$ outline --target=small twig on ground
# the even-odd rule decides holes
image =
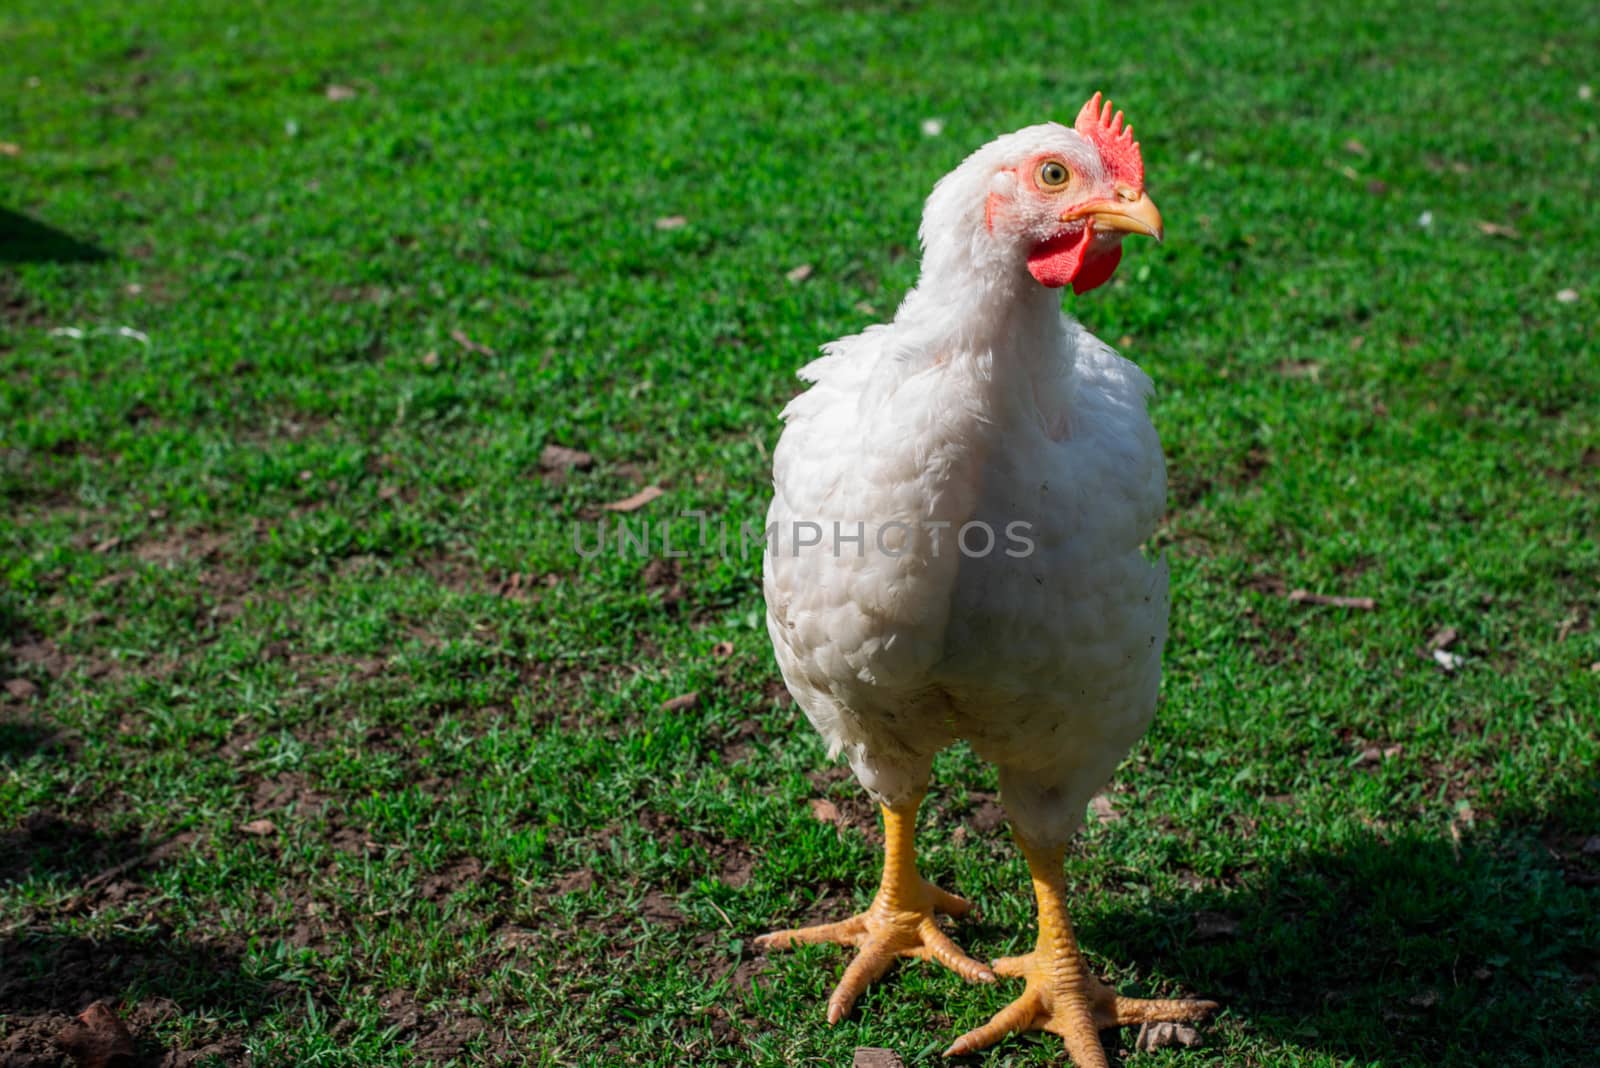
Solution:
[[[1352,597],[1312,593],[1302,588],[1297,588],[1287,595],[1291,602],[1325,606],[1349,608],[1370,611],[1376,608],[1375,599],[1368,597]]]

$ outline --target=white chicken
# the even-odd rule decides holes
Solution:
[[[768,628],[787,687],[835,756],[841,752],[883,813],[887,856],[872,907],[845,921],[763,935],[764,949],[830,941],[859,948],[827,1005],[832,1024],[899,955],[936,959],[969,980],[1025,977],[1024,993],[988,1023],[958,1038],[946,1053],[969,1053],[1030,1027],[1056,1032],[1080,1068],[1107,1065],[1098,1030],[1134,1022],[1197,1020],[1216,1007],[1210,1001],[1125,999],[1097,982],[1081,956],[1066,911],[1062,854],[1087,805],[1152,720],[1167,629],[1168,575],[1141,551],[1164,509],[1166,469],[1147,411],[1148,377],[1061,312],[1057,288],[1084,292],[1110,279],[1127,233],[1162,237],[1162,218],[1145,192],[1142,156],[1130,130],[1097,93],[1070,128],[1050,122],[1002,136],[975,152],[934,187],[923,215],[921,276],[891,322],[834,342],[800,374],[813,386],[789,405],[775,459],[764,576]],[[1002,801],[1031,871],[1040,916],[1034,953],[985,966],[964,953],[935,923],[935,911],[960,916],[970,904],[922,879],[916,865],[913,827],[935,754],[960,739],[998,767]]]

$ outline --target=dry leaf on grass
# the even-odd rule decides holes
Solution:
[[[4,684],[5,692],[15,699],[24,700],[34,696],[38,691],[36,684],[27,679],[18,677],[9,679]]]
[[[257,819],[248,822],[241,826],[241,832],[248,835],[260,837],[274,834],[277,829],[274,823],[267,819]]]
[[[588,470],[594,465],[594,457],[585,451],[556,444],[548,444],[541,450],[539,465],[546,470],[563,470],[567,469]]]
[[[655,220],[655,227],[659,230],[667,231],[681,228],[687,224],[687,220],[684,216],[678,215],[674,215],[659,218]]]
[[[1436,650],[1447,649],[1459,639],[1459,633],[1456,628],[1447,626],[1436,631],[1429,639],[1428,646],[1429,650]]]
[[[837,824],[841,821],[841,814],[837,806],[830,799],[816,798],[809,801],[809,808],[814,818],[821,822]]]
[[[329,84],[324,91],[325,97],[331,101],[344,101],[355,98],[358,94],[355,88],[339,84]]]
[[[719,659],[724,659],[732,655],[735,651],[735,647],[733,643],[729,641],[722,641],[715,644],[712,650],[713,656]]]
[[[1116,808],[1113,801],[1109,795],[1102,793],[1093,797],[1089,804],[1090,809],[1101,823],[1108,823],[1115,822],[1121,819],[1122,815]]]
[[[132,1036],[118,1016],[102,1001],[95,1001],[57,1034],[56,1042],[80,1068],[111,1068],[132,1063],[136,1050]]]
[[[790,282],[797,283],[803,282],[811,276],[813,272],[813,267],[809,264],[801,264],[786,272],[786,277]]]
[[[629,497],[603,505],[604,510],[616,512],[632,512],[646,505],[664,495],[664,491],[660,487],[652,485],[644,488]]]
[[[879,1047],[859,1047],[854,1050],[851,1068],[905,1068],[904,1062],[895,1050]]]
[[[692,691],[664,701],[660,707],[663,711],[676,712],[691,709],[698,703],[700,695],[698,691]]]
[[[1403,750],[1403,746],[1396,744],[1385,747],[1374,745],[1364,747],[1358,755],[1355,762],[1357,767],[1379,764],[1386,760],[1399,755]]]
[[[1483,220],[1477,220],[1474,225],[1485,235],[1495,237],[1509,239],[1520,239],[1520,233],[1514,226]]]
[[[0,155],[2,155],[14,158],[20,156],[22,152],[21,148],[18,144],[10,142],[0,142]]]

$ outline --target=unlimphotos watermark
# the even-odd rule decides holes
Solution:
[[[754,552],[795,557],[812,552],[863,558],[870,552],[893,558],[916,554],[938,558],[956,552],[967,558],[983,558],[998,552],[1015,559],[1030,557],[1036,549],[1030,522],[1010,521],[999,531],[990,523],[975,519],[958,525],[949,521],[928,520],[875,522],[837,520],[794,520],[758,526],[744,521],[735,528],[700,511],[687,511],[653,524],[644,519],[635,524],[622,520],[572,523],[572,547],[581,558],[592,559],[607,554],[644,558],[656,553],[671,559],[711,553],[726,557],[735,553],[742,559]]]

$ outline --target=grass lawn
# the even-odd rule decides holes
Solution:
[[[1172,558],[1175,612],[1160,714],[1067,857],[1079,931],[1097,969],[1132,992],[1203,994],[1226,1004],[1198,1050],[1115,1051],[1127,1065],[1591,1066],[1600,1043],[1600,299],[1600,8],[1558,3],[1283,5],[1273,15],[1199,4],[701,4],[665,15],[652,5],[486,3],[468,20],[409,0],[258,4],[8,0],[0,30],[0,1064],[64,1065],[51,1038],[95,997],[122,1014],[151,1064],[398,1065],[425,1063],[844,1065],[858,1046],[887,1046],[919,1065],[1016,995],[1015,983],[973,988],[934,965],[902,964],[832,1030],[822,1008],[846,956],[832,947],[763,959],[750,944],[766,928],[837,918],[869,900],[879,864],[875,813],[785,697],[765,636],[755,555],[579,556],[571,527],[649,486],[665,490],[633,523],[699,510],[732,528],[763,516],[777,413],[820,343],[889,316],[915,276],[920,203],[935,180],[995,133],[1075,112],[1095,88],[1110,92],[1136,124],[1168,243],[1131,243],[1115,283],[1067,305],[1152,374],[1173,488],[1157,542]],[[1033,899],[986,766],[956,749],[941,757],[921,826],[925,872],[980,904],[957,940],[986,959],[1032,944]],[[1033,1035],[964,1064],[1061,1065],[1060,1041]],[[557,463],[552,444],[590,453],[586,468]],[[1290,597],[1371,598],[1367,608]]]

